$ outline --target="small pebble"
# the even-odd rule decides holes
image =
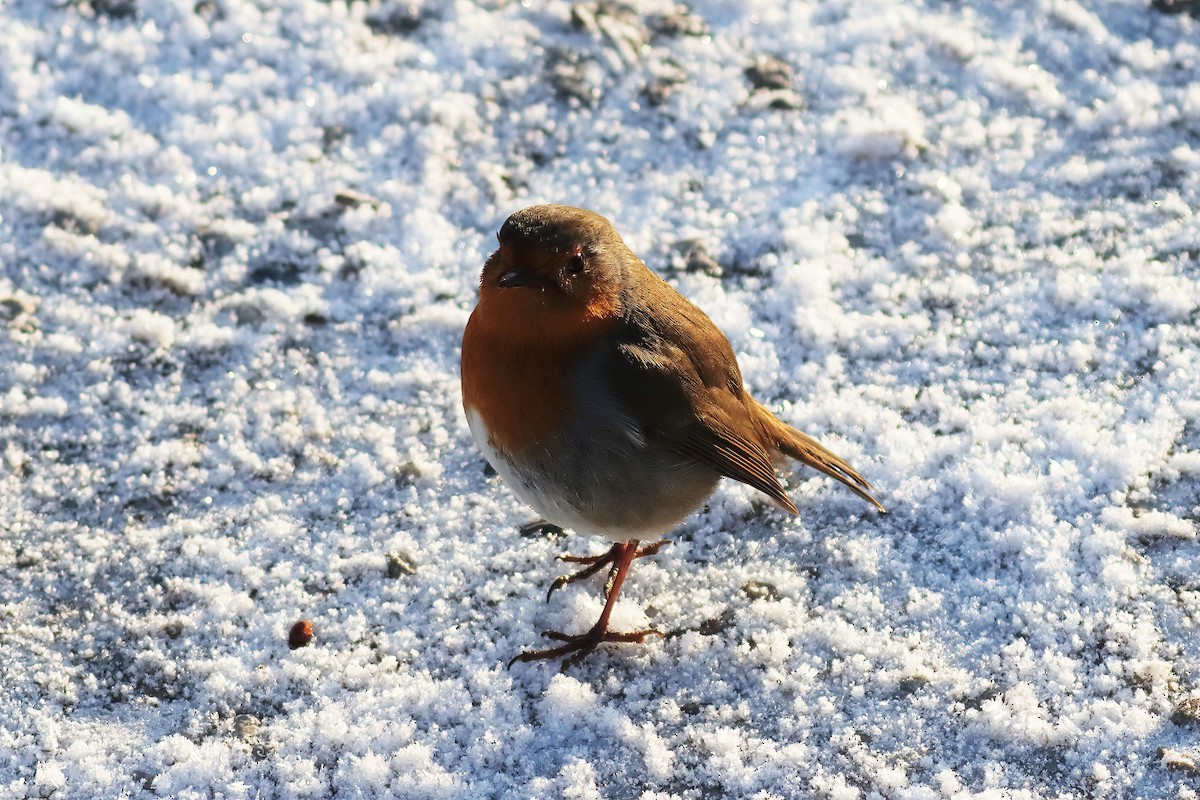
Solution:
[[[409,554],[399,551],[393,551],[386,554],[386,573],[388,578],[392,579],[396,579],[406,575],[411,575],[415,573],[417,568],[415,560]]]
[[[239,738],[249,741],[257,738],[261,724],[258,718],[250,714],[239,714],[233,718],[233,728],[235,733]]]
[[[1177,705],[1171,717],[1171,721],[1177,725],[1195,725],[1200,724],[1200,698],[1190,698],[1184,700]]]
[[[1157,753],[1160,763],[1168,769],[1193,775],[1200,774],[1200,770],[1195,755],[1187,751],[1164,747],[1159,749]]]
[[[782,598],[776,586],[770,583],[752,580],[745,583],[742,588],[743,592],[753,600],[759,600],[778,601]]]

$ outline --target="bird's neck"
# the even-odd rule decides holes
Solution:
[[[531,288],[516,290],[484,285],[481,289],[479,302],[472,316],[479,326],[493,330],[498,337],[540,348],[574,345],[581,341],[590,341],[601,335],[615,324],[621,314],[621,298],[618,292],[598,294],[586,302],[567,302],[551,294]]]

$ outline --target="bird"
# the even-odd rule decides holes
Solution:
[[[788,457],[826,474],[884,513],[868,482],[848,464],[810,436],[780,420],[747,392],[731,343],[707,315],[660,277],[630,250],[608,219],[593,211],[564,205],[533,205],[511,214],[497,232],[498,246],[483,265],[478,301],[464,330],[461,351],[461,384],[464,412],[474,441],[505,484],[547,522],[568,530],[605,537],[613,543],[603,556],[560,556],[586,568],[555,580],[548,593],[610,567],[604,608],[596,624],[580,635],[547,630],[543,635],[562,644],[520,653],[508,664],[566,657],[568,666],[606,642],[639,643],[663,633],[655,628],[622,633],[608,629],[613,607],[633,560],[657,553],[667,540],[642,543],[668,533],[709,498],[723,476],[748,484],[793,516],[799,512],[774,471]]]

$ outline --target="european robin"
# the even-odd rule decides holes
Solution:
[[[614,632],[607,629],[613,606],[633,559],[656,552],[663,541],[639,548],[640,541],[668,532],[709,497],[722,475],[748,484],[794,515],[798,511],[775,474],[774,463],[789,456],[835,479],[883,512],[869,485],[851,466],[809,436],[779,420],[745,390],[734,351],[715,323],[637,258],[607,219],[591,211],[560,205],[537,205],[512,214],[497,233],[499,246],[483,266],[479,301],[468,322],[462,344],[461,371],[464,406],[472,435],[492,466],[515,493],[551,523],[580,532],[598,534],[615,542],[603,556],[565,559],[589,566],[577,574],[556,579],[550,591],[611,566],[604,610],[594,627],[579,636],[547,631],[561,646],[520,653],[511,663],[571,655],[576,660],[603,642],[639,642],[661,631]]]

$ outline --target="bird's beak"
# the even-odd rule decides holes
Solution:
[[[537,284],[539,282],[535,275],[528,271],[520,268],[513,268],[504,273],[500,278],[497,285],[501,288],[510,288]]]

